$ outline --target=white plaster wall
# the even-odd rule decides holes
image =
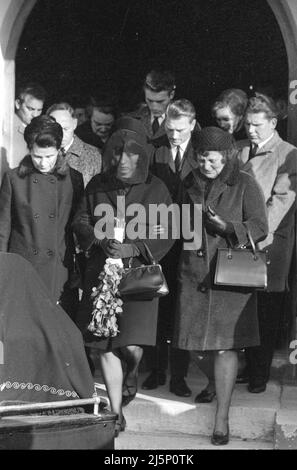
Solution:
[[[292,92],[297,89],[297,84],[293,84],[297,79],[297,0],[267,0],[267,1],[275,15],[284,39],[288,57],[288,66],[289,70],[288,85],[288,100],[289,104],[288,113],[288,141],[297,147],[297,104],[296,99],[291,98],[297,94]]]
[[[2,175],[11,159],[11,155],[13,151],[11,142],[12,128],[12,121],[14,110],[15,74],[15,55],[19,39],[28,16],[37,0],[1,0],[0,3],[0,91],[0,175]]]

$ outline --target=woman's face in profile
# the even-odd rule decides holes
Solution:
[[[220,152],[216,151],[207,151],[202,154],[198,154],[198,163],[200,171],[205,176],[210,179],[214,179],[220,174],[223,169],[225,165],[225,160],[223,156]]]
[[[139,155],[134,153],[126,152],[124,151],[121,155],[117,156],[116,155],[117,162],[118,160],[117,172],[117,176],[122,179],[127,179],[131,178],[134,174],[136,170],[138,161],[139,159]]]
[[[58,150],[54,147],[39,147],[38,145],[34,144],[30,152],[32,162],[35,168],[42,173],[47,173],[53,170],[56,163],[58,154]]]
[[[236,130],[238,126],[240,119],[240,117],[234,114],[231,110],[229,106],[225,106],[227,107],[221,108],[216,110],[215,114],[215,118],[217,123],[220,128],[228,132],[228,133],[233,134]]]

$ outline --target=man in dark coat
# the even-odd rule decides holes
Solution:
[[[174,97],[176,88],[174,75],[168,71],[151,70],[146,76],[143,87],[144,95],[146,104],[139,107],[140,108],[129,115],[142,123],[146,133],[148,141],[154,145],[156,139],[166,135],[165,130],[165,115],[167,107]]]
[[[193,132],[197,126],[195,109],[191,102],[185,99],[181,99],[172,102],[168,107],[166,112],[165,127],[166,135],[159,139],[159,146],[155,151],[152,163],[152,172],[165,182],[173,200],[176,201],[180,183],[197,165],[195,158],[193,144]],[[160,300],[158,327],[157,346],[150,351],[146,350],[147,356],[151,354],[151,365],[152,371],[143,384],[143,389],[153,389],[165,383],[166,379],[165,371],[168,364],[168,339],[170,342],[176,299],[176,275],[181,243],[177,241],[162,261],[165,276],[169,285],[170,295]],[[191,392],[185,381],[189,363],[189,355],[187,351],[171,348],[170,353],[171,374],[170,391],[179,396],[190,396]]]

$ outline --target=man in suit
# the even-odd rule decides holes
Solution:
[[[146,105],[138,107],[140,108],[129,115],[134,118],[139,119],[142,123],[147,135],[148,141],[154,144],[155,140],[165,135],[165,114],[167,106],[174,98],[176,88],[174,75],[168,71],[151,70],[146,76],[143,87],[145,101]]]
[[[21,86],[17,89],[15,103],[15,112],[13,122],[12,159],[11,168],[17,167],[22,159],[23,159],[28,152],[27,144],[24,139],[24,132],[26,127],[34,117],[41,115],[46,96],[46,92],[42,86],[36,83],[31,82]]]
[[[74,134],[77,124],[77,120],[74,116],[74,110],[68,103],[62,102],[60,103],[55,103],[48,109],[46,114],[53,117],[61,126],[63,130],[62,152],[69,166],[80,172],[83,176],[84,183],[85,187],[92,177],[101,172],[102,162],[101,152],[95,147],[84,142]]]
[[[194,130],[200,128],[195,119],[196,115],[194,105],[186,99],[171,101],[167,108],[164,126],[166,134],[158,140],[158,147],[155,151],[152,163],[152,172],[166,183],[173,200],[177,201],[178,190],[181,182],[197,165],[193,149]],[[168,344],[171,340],[174,317],[177,287],[176,282],[176,274],[181,244],[178,239],[169,252],[162,260],[162,265],[169,287],[170,295],[160,299],[157,338],[157,346],[150,349],[151,361],[151,372],[141,387],[147,389],[153,389],[166,383],[166,371],[168,363]],[[179,396],[190,396],[191,392],[185,381],[189,364],[189,355],[188,351],[170,348],[170,366],[171,372],[170,391]]]
[[[295,223],[296,203],[296,180],[297,148],[282,139],[276,130],[278,110],[272,99],[265,95],[257,93],[256,97],[250,98],[245,115],[245,127],[249,141],[239,152],[239,158],[244,170],[254,176],[261,187],[265,197],[268,215],[269,233],[265,240],[259,243],[259,248],[267,250],[270,262],[268,266],[268,285],[267,292],[258,292],[258,312],[261,346],[246,349],[247,368],[244,373],[236,379],[238,383],[249,383],[248,390],[252,393],[260,393],[265,391],[270,374],[270,369],[276,344],[280,321],[282,313],[284,293],[288,290],[288,279],[296,233]]]

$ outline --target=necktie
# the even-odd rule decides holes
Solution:
[[[181,159],[182,161],[181,157],[180,148],[181,147],[177,146],[177,150],[175,160],[175,167],[176,173],[179,173],[181,165]]]
[[[250,147],[249,156],[249,160],[253,158],[256,154],[258,150],[258,145],[256,144],[252,145],[251,143]]]
[[[155,134],[158,130],[160,126],[159,127],[159,122],[157,117],[155,117],[153,121],[152,126],[153,134]]]
[[[60,151],[62,156],[63,156],[63,159],[66,155],[66,152],[64,148],[65,147],[61,147]]]

